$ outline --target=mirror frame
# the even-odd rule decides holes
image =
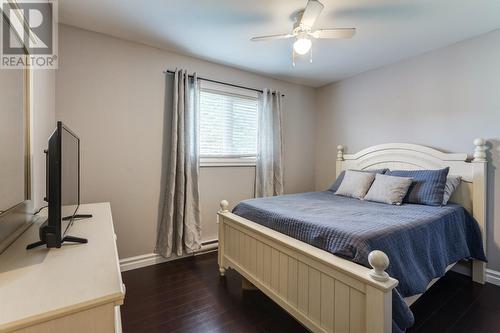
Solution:
[[[31,177],[32,173],[31,166],[31,158],[32,154],[31,147],[32,111],[31,106],[31,82],[32,75],[30,69],[24,69],[24,111],[23,109],[25,120],[24,128],[25,150],[25,200],[32,200],[32,181]]]
[[[0,224],[7,225],[7,229],[13,231],[5,238],[0,240],[0,254],[25,231],[35,220],[35,216],[33,210],[32,185],[32,173],[31,158],[32,154],[31,147],[32,112],[31,103],[32,94],[31,85],[32,74],[30,69],[23,69],[23,105],[24,129],[24,200],[12,207],[8,208],[4,211],[0,211]]]

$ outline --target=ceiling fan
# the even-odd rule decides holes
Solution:
[[[310,62],[312,62],[312,53],[311,49],[312,45],[312,38],[317,39],[343,39],[352,38],[355,33],[355,28],[342,28],[324,29],[312,30],[315,22],[324,8],[324,6],[319,0],[308,0],[306,7],[304,10],[298,12],[296,21],[294,25],[291,33],[285,34],[279,34],[255,37],[251,38],[251,41],[267,41],[279,39],[284,39],[295,38],[292,50],[292,62],[295,67],[295,54],[304,55],[310,51]]]

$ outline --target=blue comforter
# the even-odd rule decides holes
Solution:
[[[464,208],[455,204],[440,207],[410,204],[398,206],[364,201],[338,196],[329,191],[323,191],[246,200],[241,202],[234,208],[233,213],[329,252],[368,267],[368,254],[373,250],[382,250],[390,257],[390,265],[387,272],[400,282],[393,294],[393,331],[403,331],[413,325],[413,315],[402,298],[425,292],[430,281],[434,278],[443,276],[447,266],[462,259],[471,258],[486,261],[478,224]]]

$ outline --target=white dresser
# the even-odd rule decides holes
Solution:
[[[82,333],[121,332],[119,308],[125,298],[125,290],[121,277],[111,210],[109,203],[81,205],[78,214],[92,214],[94,218],[76,221],[67,233],[72,236],[87,238],[88,244],[65,244],[59,249],[49,249],[42,247],[27,251],[26,245],[38,240],[38,224],[34,224],[11,245],[0,257],[0,332],[45,333],[56,333],[63,332]]]

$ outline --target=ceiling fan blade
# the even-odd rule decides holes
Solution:
[[[334,29],[321,29],[310,32],[309,34],[315,38],[326,39],[343,39],[352,38],[357,30],[354,28],[336,28]]]
[[[300,20],[300,25],[302,28],[306,28],[311,29],[313,26],[317,18],[318,18],[324,7],[322,3],[317,0],[308,0],[308,2]]]
[[[271,35],[255,37],[251,38],[251,41],[264,41],[281,39],[285,39],[294,37],[294,34],[274,34],[276,35]]]

